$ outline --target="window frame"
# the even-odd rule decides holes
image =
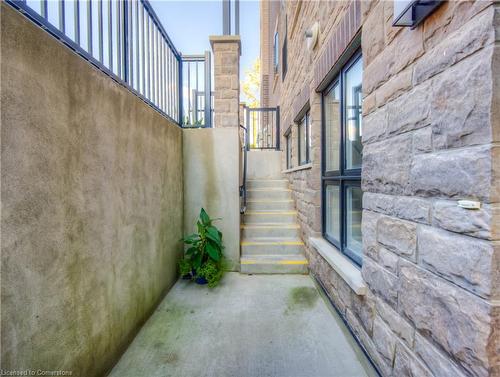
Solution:
[[[292,148],[293,144],[292,133],[292,128],[294,127],[289,127],[287,131],[284,134],[285,139],[286,157],[286,169],[290,169],[293,167],[292,160]]]
[[[307,109],[297,123],[297,136],[298,134],[297,141],[297,158],[298,166],[302,166],[311,163],[310,156],[311,135],[310,118],[310,109]],[[305,132],[305,136],[304,145],[306,149],[305,154],[306,159],[303,161],[301,161],[301,141],[302,135],[300,131],[300,126],[304,120]]]
[[[279,71],[279,35],[278,31],[275,31],[273,41],[273,61],[274,73],[278,73]]]
[[[362,266],[362,256],[347,247],[347,187],[357,187],[361,188],[361,174],[362,168],[347,169],[346,141],[347,127],[345,107],[346,91],[345,83],[346,81],[346,74],[362,57],[362,52],[359,47],[342,67],[334,78],[326,88],[322,91],[321,100],[322,132],[321,141],[322,160],[321,165],[321,187],[322,225],[322,237],[335,246],[358,266]],[[337,170],[326,171],[326,135],[325,96],[337,85],[339,85],[340,97],[339,101],[340,109],[340,116],[339,165]],[[339,187],[340,219],[340,239],[337,240],[329,236],[326,232],[326,192],[327,186],[332,184]]]
[[[282,80],[283,82],[285,78],[287,73],[287,65],[288,45],[287,41],[288,37],[287,38],[288,30],[288,19],[286,13],[285,15],[285,29],[283,42],[282,49],[281,54],[282,52]]]

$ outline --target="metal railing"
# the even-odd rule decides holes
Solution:
[[[182,122],[182,126],[187,128],[204,127],[212,127],[213,123],[213,94],[211,86],[211,55],[209,51],[205,51],[205,55],[182,55],[182,69],[183,107],[182,111],[183,115]]]
[[[168,36],[148,0],[7,0],[6,1],[111,77],[126,86],[143,100],[165,116],[181,125],[182,113],[182,88],[181,56]]]
[[[241,125],[238,126],[243,130],[243,140],[241,153],[243,154],[243,165],[242,178],[240,188],[240,214],[244,214],[246,210],[247,198],[246,178],[247,174],[247,162],[248,140],[248,135],[247,128]]]
[[[264,150],[268,149],[275,150],[280,150],[280,136],[279,107],[273,108],[253,108],[245,107],[245,124],[247,131],[247,149],[259,149]]]

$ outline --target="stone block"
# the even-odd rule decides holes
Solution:
[[[417,332],[415,335],[414,352],[423,362],[436,376],[445,377],[465,377],[465,373],[458,368],[447,356],[440,351],[421,335]]]
[[[421,377],[435,377],[435,375],[421,363],[421,361],[413,355],[409,349],[400,342],[398,342],[396,346],[394,367],[393,372],[393,376],[398,377],[402,376]]]
[[[443,39],[441,42],[431,49],[415,64],[414,75],[414,83],[418,84],[443,71],[494,41],[494,31],[492,27],[493,14],[494,10],[492,6],[479,16],[474,18],[452,34]]]
[[[409,193],[416,195],[424,196],[467,197],[477,198],[481,200],[488,198],[491,181],[491,169],[490,150],[489,146],[480,146],[464,149],[447,151],[443,152],[423,154],[414,156],[410,174],[410,182]],[[370,163],[369,167],[376,164]]]
[[[377,241],[388,249],[399,255],[409,259],[415,262],[416,260],[417,237],[416,232],[416,224],[410,222],[389,217],[383,215],[377,222]]]
[[[429,116],[431,109],[431,101],[429,101],[429,97],[432,92],[430,85],[426,84],[423,84],[408,92],[407,92],[388,104],[388,134],[397,134],[424,127],[430,124]]]
[[[373,261],[369,258],[365,258],[363,262],[362,271],[362,275],[367,284],[372,291],[373,292],[382,298],[394,307],[397,305],[398,287],[398,280],[397,276],[389,272]]]
[[[383,267],[394,274],[398,274],[399,258],[397,255],[392,252],[381,246],[378,246],[378,263]]]
[[[433,272],[454,283],[474,293],[483,297],[489,297],[491,293],[491,281],[493,253],[493,249],[491,243],[427,226],[420,226],[418,230],[418,256],[419,264],[428,270]]]
[[[376,97],[376,106],[379,107],[383,106],[388,103],[392,99],[397,97],[408,90],[412,87],[412,76],[413,70],[411,66],[403,71],[389,79],[388,81],[375,91]]]
[[[393,365],[394,358],[397,339],[388,326],[384,323],[380,317],[376,316],[373,325],[373,334],[372,339],[379,354],[384,358],[385,362],[389,365]]]
[[[363,208],[369,210],[390,215],[394,214],[394,203],[397,196],[368,192],[363,193]]]
[[[364,144],[372,142],[382,138],[386,134],[387,126],[387,115],[386,106],[375,111],[364,117],[363,122],[363,142]]]
[[[401,194],[405,191],[408,185],[410,174],[412,142],[411,135],[405,134],[378,142],[365,145],[363,153],[362,187],[364,191],[374,191],[382,193]]]
[[[421,223],[430,223],[430,216],[431,202],[426,199],[415,197],[405,196],[395,197],[393,215],[402,219],[408,220]]]
[[[368,256],[375,260],[378,260],[378,246],[376,234],[377,226],[377,222],[381,215],[371,211],[364,210],[362,216],[362,233],[363,253]]]
[[[491,141],[491,113],[492,87],[489,83],[492,78],[491,58],[493,51],[493,45],[462,61],[435,77],[432,81],[433,94],[432,99],[431,120],[433,132],[433,149],[446,149],[487,143]]]
[[[400,266],[399,297],[399,311],[409,319],[422,334],[438,343],[444,350],[457,360],[457,362],[471,374],[475,376],[487,376],[489,366],[486,348],[490,334],[490,306],[486,301],[408,262],[402,262]]]
[[[409,348],[413,348],[414,337],[415,331],[413,327],[398,313],[394,310],[388,305],[383,302],[383,300],[377,299],[376,302],[376,309],[378,316],[380,316],[389,327]]]
[[[432,211],[432,221],[435,226],[454,232],[479,238],[487,239],[491,239],[491,228],[492,216],[491,205],[483,203],[480,209],[476,210],[470,210],[459,207],[457,201],[443,200],[439,200],[434,203]]]
[[[432,135],[433,131],[431,125],[420,129],[413,132],[413,153],[425,153],[433,151],[432,139]]]
[[[370,14],[365,21],[363,28],[371,31],[368,33],[362,33],[362,45],[366,47],[363,52],[363,56],[364,64],[368,65],[383,49],[385,45],[384,25],[381,21],[384,10],[383,2],[380,2],[374,5]]]

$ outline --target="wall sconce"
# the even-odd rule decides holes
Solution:
[[[444,2],[440,0],[394,0],[394,17],[392,26],[415,28],[437,8]]]
[[[319,34],[319,23],[315,22],[311,28],[305,32],[306,42],[307,46],[309,50],[313,50],[317,43]]]

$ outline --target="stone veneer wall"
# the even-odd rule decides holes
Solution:
[[[298,110],[308,99],[311,107],[312,135],[311,167],[286,174],[291,182],[312,273],[322,282],[331,298],[384,376],[486,376],[499,374],[498,314],[499,284],[499,174],[500,156],[499,51],[499,8],[489,2],[446,2],[416,30],[391,27],[393,1],[354,2],[287,2],[285,6],[289,21],[289,67],[278,104],[281,108],[283,132],[291,125]],[[364,147],[362,186],[364,191],[363,232],[364,261],[362,275],[369,288],[366,296],[357,296],[345,282],[309,244],[309,237],[321,235],[321,97],[315,90],[321,79],[343,51],[343,47],[356,32],[357,15],[362,30],[364,111],[363,137]],[[315,50],[307,51],[303,34],[316,20],[320,22],[320,40]],[[470,211],[457,207],[456,199],[473,198],[483,202],[480,210]],[[293,125],[293,163],[297,165],[296,125]]]

